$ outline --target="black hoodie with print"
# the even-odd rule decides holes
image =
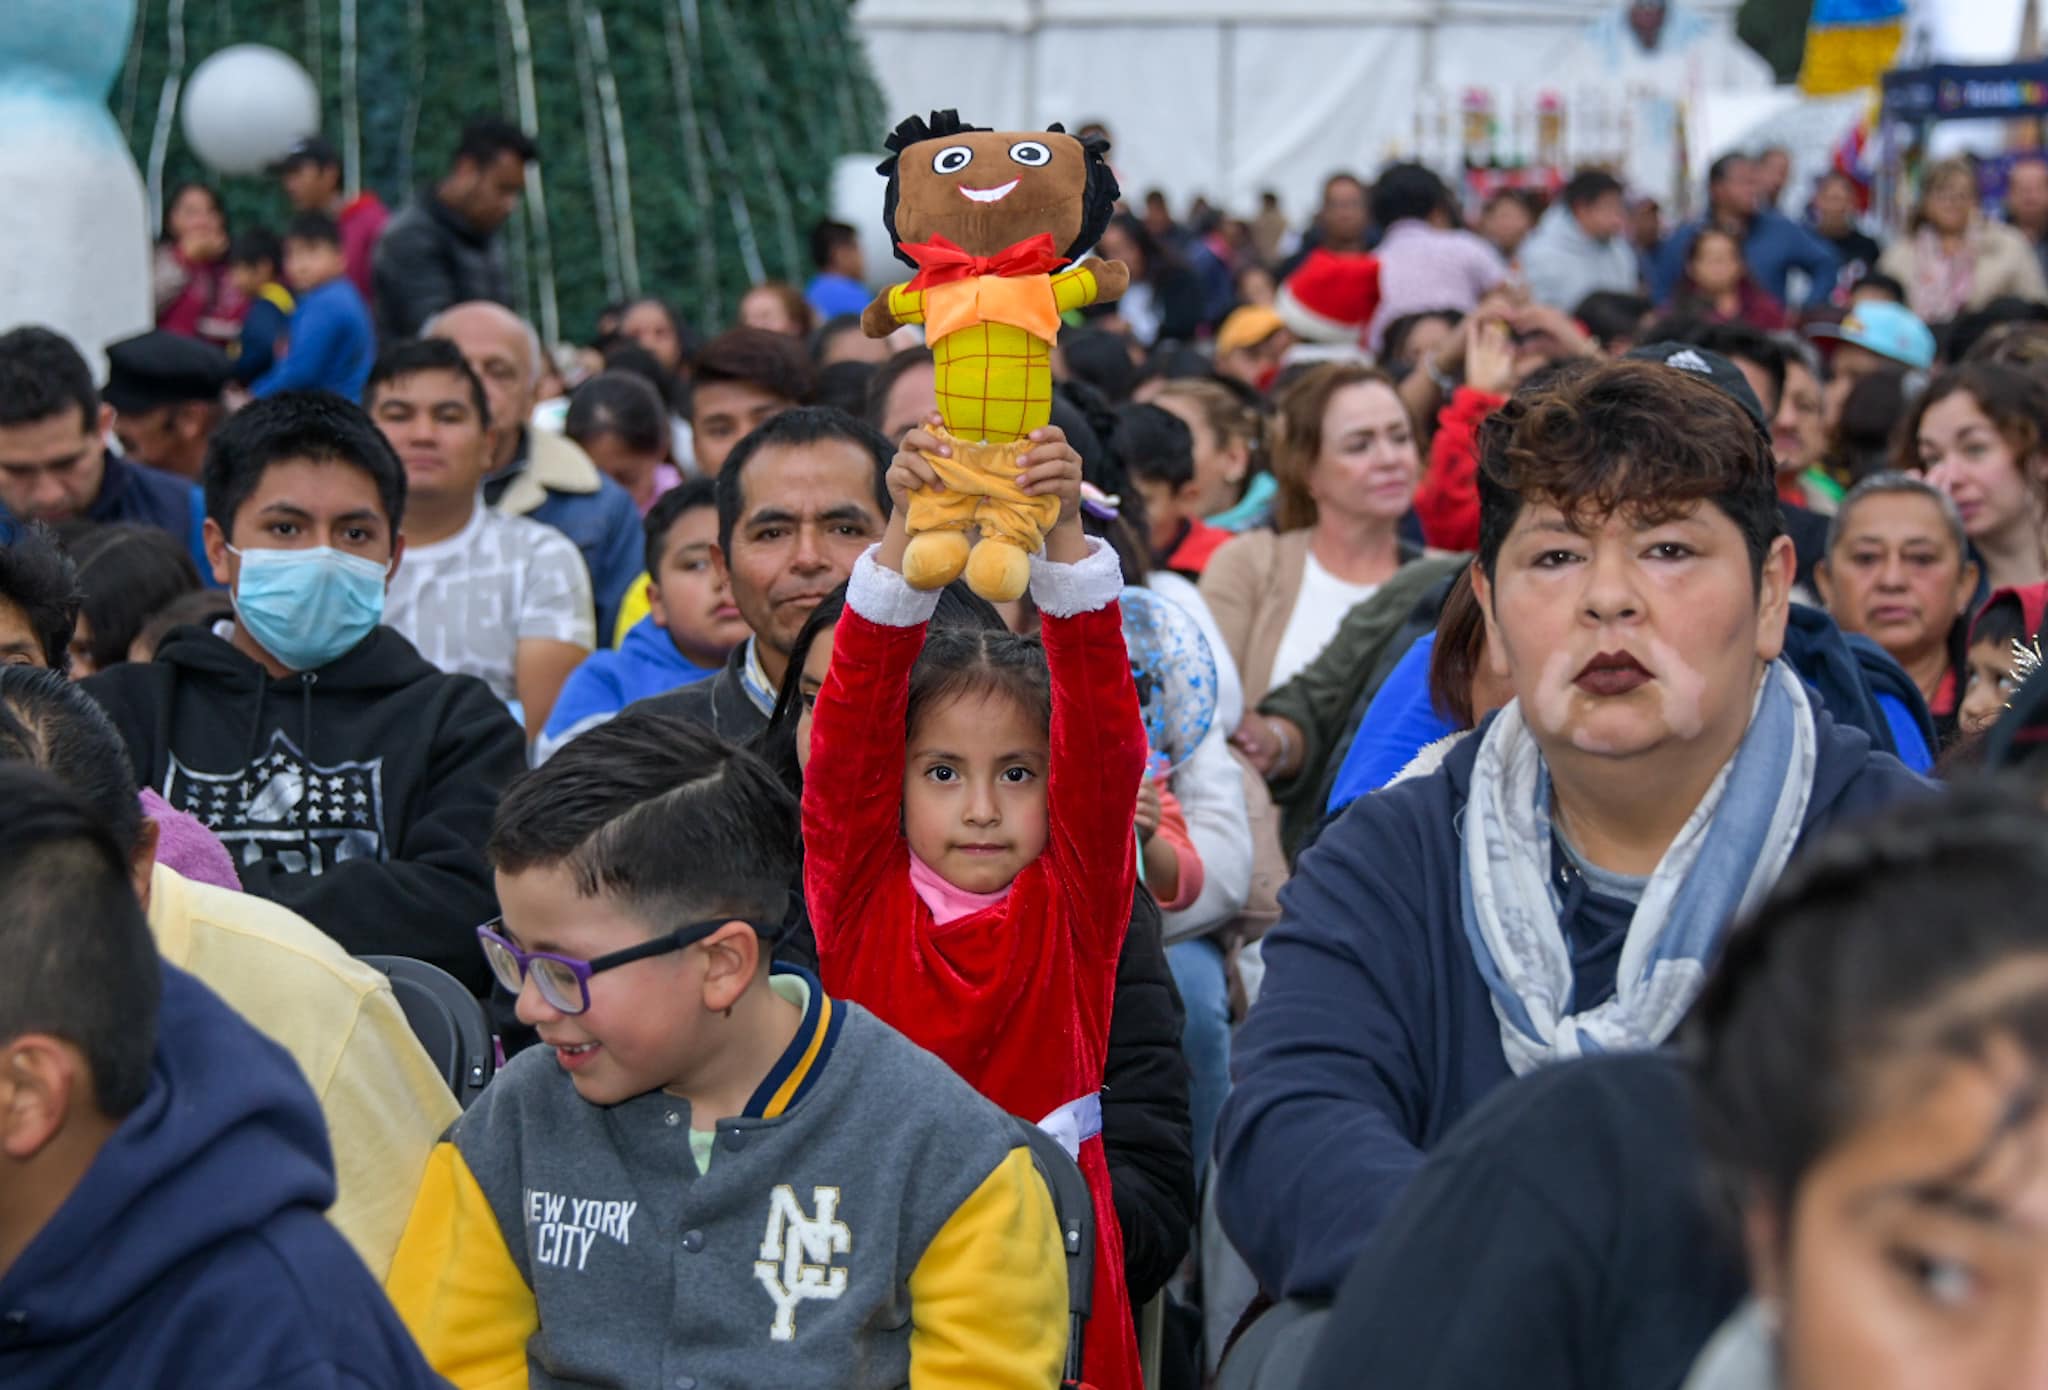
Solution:
[[[491,981],[473,929],[496,914],[493,880],[483,853],[493,812],[505,788],[525,767],[523,734],[505,706],[473,677],[445,674],[425,661],[402,635],[384,626],[326,666],[276,679],[223,638],[190,626],[167,635],[152,663],[118,665],[82,683],[119,727],[138,775],[173,807],[193,814],[223,840],[247,892],[278,902],[312,921],[352,954],[395,954],[429,960],[482,994]]]

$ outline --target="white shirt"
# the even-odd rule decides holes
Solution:
[[[504,515],[484,505],[480,495],[471,519],[457,535],[433,544],[408,546],[389,589],[384,622],[410,639],[424,658],[446,672],[472,675],[484,680],[501,700],[515,701],[514,671],[518,642],[546,638],[593,650],[596,637],[592,585],[579,550],[562,532],[528,518]]]
[[[1339,579],[1319,564],[1311,550],[1306,559],[1299,593],[1276,652],[1268,689],[1278,690],[1315,659],[1333,637],[1350,608],[1373,595],[1379,587],[1377,583],[1353,584]]]

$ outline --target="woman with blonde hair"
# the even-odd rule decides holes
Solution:
[[[2048,298],[2048,284],[2027,237],[2015,228],[1982,216],[1975,170],[1966,159],[1939,161],[1928,172],[1905,236],[1894,242],[1879,259],[1878,270],[1906,285],[1910,309],[1929,325],[1944,322],[1967,310],[1981,308],[1999,297],[2014,296],[2037,301]]]
[[[1206,568],[1200,586],[1243,677],[1246,709],[1253,709],[1268,690],[1285,683],[1322,651],[1351,607],[1368,598],[1401,566],[1421,552],[1399,540],[1399,523],[1410,508],[1421,465],[1413,424],[1390,376],[1353,362],[1319,365],[1294,383],[1279,397],[1272,467],[1277,486],[1272,530],[1247,531],[1218,550]]]

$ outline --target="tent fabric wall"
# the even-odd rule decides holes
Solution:
[[[1132,197],[1156,187],[1181,206],[1198,193],[1245,212],[1268,187],[1296,214],[1314,206],[1326,174],[1339,169],[1372,170],[1413,147],[1416,113],[1427,89],[1453,102],[1466,84],[1541,87],[1599,80],[1599,73],[1560,71],[1555,61],[1592,22],[1619,16],[1622,0],[1224,0],[998,0],[973,8],[924,0],[858,0],[854,23],[865,34],[891,116],[952,106],[979,125],[1022,127],[1100,119],[1112,130],[1114,163]],[[1732,30],[1733,0],[1696,0],[1684,9]]]

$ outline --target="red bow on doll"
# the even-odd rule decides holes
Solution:
[[[908,290],[921,291],[960,280],[982,276],[1017,277],[1048,273],[1065,263],[1049,233],[1041,233],[1003,249],[991,256],[975,256],[940,234],[923,243],[902,243],[900,247],[920,267],[917,275],[909,282]]]

